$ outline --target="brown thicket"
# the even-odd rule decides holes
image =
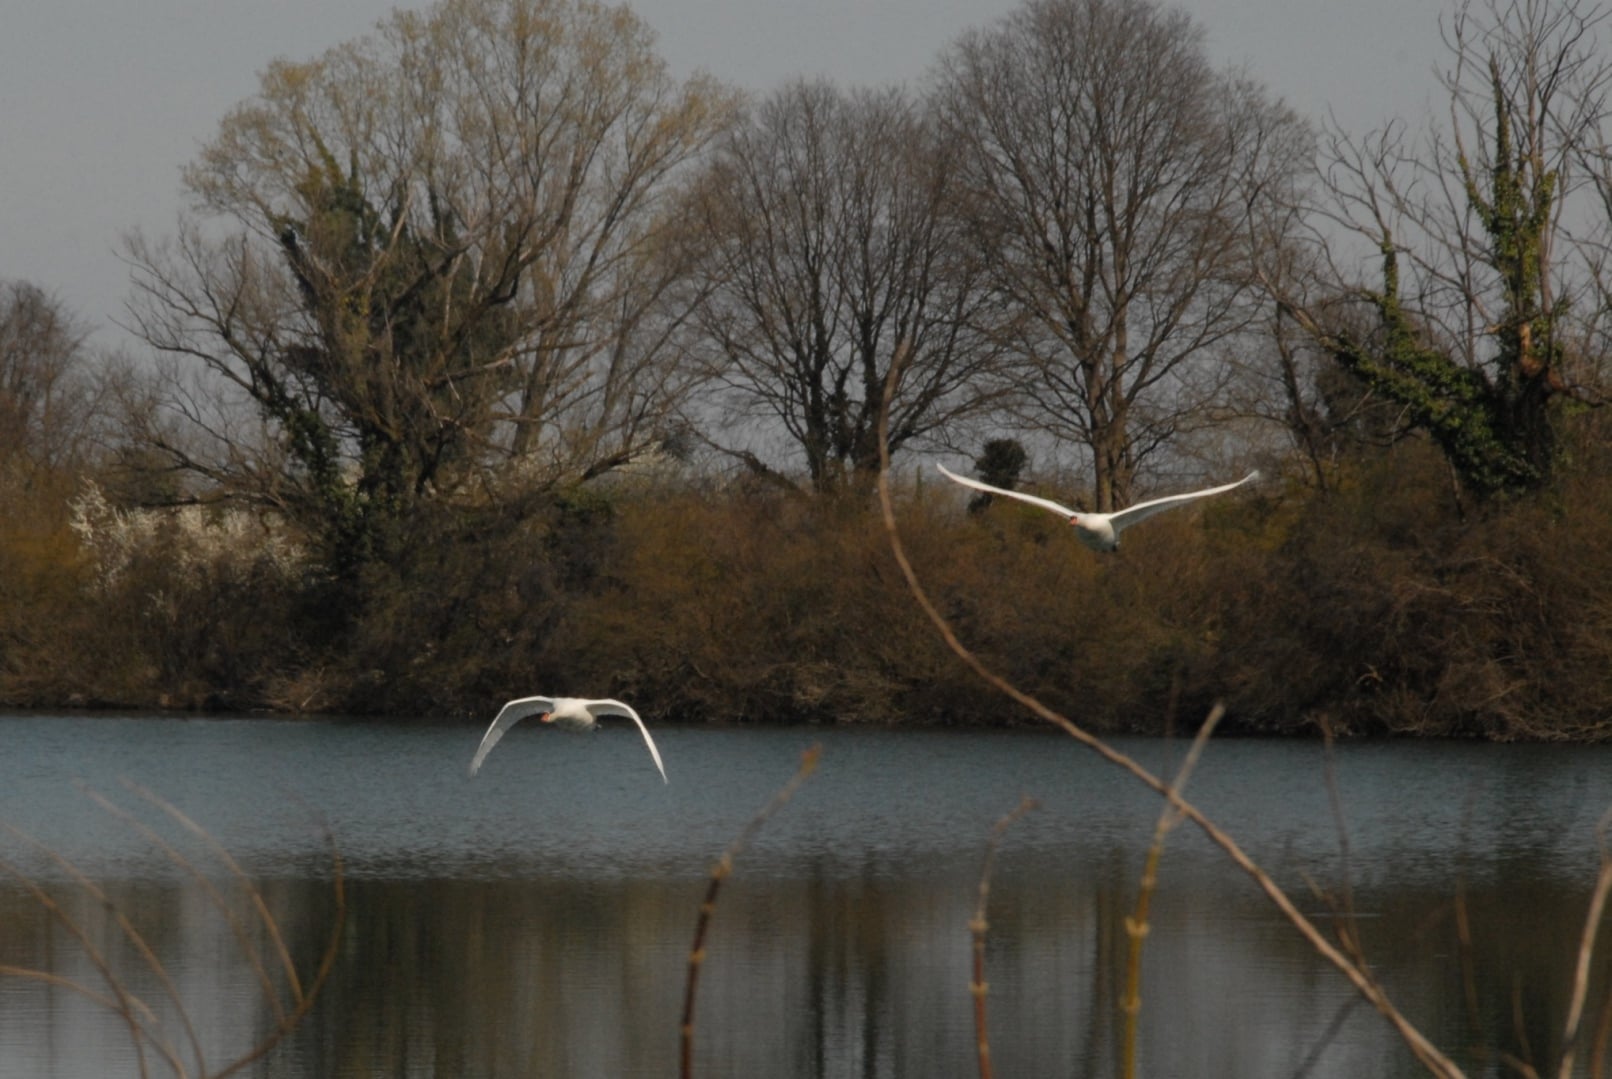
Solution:
[[[711,482],[621,486],[557,503],[548,513],[516,525],[461,513],[417,521],[408,556],[370,571],[356,625],[334,634],[329,584],[269,544],[269,532],[202,515],[127,531],[114,563],[96,532],[70,528],[56,485],[18,493],[0,531],[0,701],[12,706],[99,705],[446,716],[488,715],[504,698],[537,691],[629,697],[662,722],[772,723],[817,722],[1000,724],[1024,722],[944,653],[896,575],[873,506],[861,496],[816,499]],[[958,491],[907,470],[899,505],[914,561],[961,635],[1014,682],[1098,731],[1155,731],[1226,701],[1229,732],[1456,735],[1500,739],[1603,738],[1612,724],[1612,494],[1601,416],[1586,415],[1570,438],[1570,467],[1543,493],[1471,507],[1457,499],[1446,464],[1424,443],[1411,440],[1340,470],[1323,493],[1272,477],[1254,491],[1147,522],[1116,555],[1098,556],[1076,544],[1054,516],[1012,503],[971,515]]]

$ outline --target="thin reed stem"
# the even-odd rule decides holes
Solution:
[[[1453,903],[1454,921],[1463,985],[1463,996],[1468,1019],[1474,1030],[1479,1030],[1482,1020],[1476,974],[1475,951],[1472,936],[1469,909],[1466,901],[1464,879],[1458,877]]]
[[[0,964],[0,976],[14,977],[39,982],[53,987],[65,989],[78,995],[108,1011],[116,1013],[120,1011],[120,1003],[115,996],[100,992],[74,979],[47,971],[8,964]]]
[[[41,852],[65,872],[112,916],[125,937],[136,950],[148,968],[159,981],[170,1001],[174,1004],[196,1060],[197,1074],[205,1076],[207,1072],[203,1047],[178,990],[167,970],[143,936],[104,890],[63,855],[9,823],[0,822],[5,831]]]
[[[15,877],[28,891],[33,900],[72,936],[109,988],[110,996],[106,997],[78,988],[78,984],[43,972],[32,972],[34,979],[77,989],[91,999],[104,1000],[112,1011],[123,1019],[128,1028],[142,1079],[149,1074],[145,1054],[145,1044],[148,1040],[173,1068],[178,1077],[186,1074],[175,1050],[157,1034],[155,1014],[144,1001],[128,991],[112,970],[110,964],[85,931],[38,882],[8,860],[0,859],[0,869]],[[135,1015],[137,1010],[144,1019],[144,1023]]]
[[[177,867],[185,871],[203,890],[211,904],[227,922],[242,954],[254,972],[265,999],[274,1013],[275,1023],[284,1021],[286,1011],[257,947],[231,904],[191,860],[148,825],[91,788],[80,786],[85,794],[106,812],[121,821],[156,847]]]
[[[1360,936],[1353,889],[1352,850],[1341,790],[1337,780],[1333,735],[1329,725],[1323,721],[1321,725],[1325,760],[1323,775],[1330,808],[1337,833],[1339,852],[1340,897],[1335,900],[1329,896],[1325,897],[1328,904],[1334,911],[1334,932],[1341,945],[1365,974],[1372,975],[1366,962]]]
[[[1534,1054],[1530,1044],[1526,1024],[1526,1018],[1520,982],[1514,982],[1511,994],[1511,1004],[1513,1031],[1519,1045],[1519,1053],[1502,1052],[1498,1057],[1503,1060],[1524,1079],[1541,1079],[1539,1072],[1533,1065]]]
[[[345,922],[346,900],[342,858],[329,828],[323,829],[331,852],[335,899],[335,922],[313,978],[304,987],[260,889],[215,838],[158,795],[129,782],[127,787],[204,841],[242,882],[288,970],[295,1003],[288,1013],[281,1004],[258,954],[231,906],[191,860],[135,816],[84,785],[78,785],[90,800],[157,846],[173,864],[186,871],[203,888],[215,909],[228,921],[244,954],[256,971],[266,1000],[275,1012],[275,1028],[240,1057],[215,1073],[207,1070],[201,1043],[178,989],[150,944],[108,894],[69,859],[12,825],[0,821],[0,828],[44,854],[112,916],[120,931],[161,985],[175,1008],[193,1050],[200,1079],[223,1079],[258,1061],[306,1016],[334,967]],[[43,887],[12,863],[0,858],[0,868],[20,881],[43,910],[68,931],[111,990],[103,994],[73,979],[45,971],[0,964],[0,975],[24,978],[75,993],[122,1017],[128,1026],[141,1078],[150,1074],[144,1048],[149,1041],[179,1079],[189,1076],[176,1048],[162,1035],[157,1017],[148,1004],[125,987],[88,934]]]
[[[1127,965],[1127,986],[1120,1006],[1124,1017],[1124,1032],[1122,1046],[1122,1079],[1135,1079],[1139,1020],[1141,1005],[1142,954],[1149,929],[1150,900],[1156,887],[1158,868],[1166,838],[1182,819],[1174,805],[1167,801],[1159,815],[1141,876],[1135,913],[1125,921],[1129,947]],[[1191,775],[1204,748],[1226,710],[1218,702],[1199,729],[1184,761],[1170,787],[1179,797]]]
[[[202,841],[227,868],[243,886],[279,958],[295,1003],[299,1007],[304,1003],[305,995],[294,961],[280,933],[277,921],[271,916],[260,890],[228,850],[213,836],[172,804],[139,784],[125,779],[124,786],[162,811]]]
[[[978,899],[975,914],[969,924],[972,940],[973,971],[970,989],[974,1004],[978,1066],[981,1079],[993,1079],[988,1033],[986,998],[988,993],[988,983],[985,977],[986,934],[988,929],[987,904],[996,851],[1002,836],[1012,824],[1038,807],[1038,802],[1025,795],[1017,807],[996,822],[988,841],[978,889]]]
[[[1612,851],[1608,850],[1607,833],[1612,821],[1612,811],[1603,816],[1598,828],[1600,866],[1585,921],[1577,954],[1571,999],[1563,1040],[1562,1056],[1558,1070],[1558,1079],[1571,1079],[1580,1027],[1588,992],[1591,963],[1609,892],[1612,888]]]
[[[734,859],[769,818],[788,802],[817,767],[821,754],[821,744],[815,744],[803,752],[801,764],[793,776],[751,820],[724,852],[712,868],[705,896],[700,907],[693,943],[689,957],[681,1031],[681,1058],[680,1075],[685,1079],[692,1077],[693,1042],[696,998],[699,975],[706,957],[705,940],[721,883],[731,874]]]
[[[320,992],[328,980],[339,954],[347,910],[343,861],[332,832],[326,827],[325,833],[332,861],[333,887],[335,906],[332,930],[313,977],[289,1014],[280,1019],[271,1033],[250,1050],[213,1075],[209,1079],[223,1079],[240,1071],[263,1057],[301,1022],[311,1010]]]
[[[1591,1053],[1589,1074],[1592,1079],[1603,1079],[1609,1040],[1612,1040],[1612,994],[1609,994],[1602,1007],[1594,1036]]]

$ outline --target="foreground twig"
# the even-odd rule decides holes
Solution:
[[[1609,996],[1603,1005],[1592,1043],[1589,1070],[1590,1079],[1603,1079],[1609,1038],[1612,1038],[1612,996]]]
[[[1563,1040],[1562,1056],[1558,1070],[1559,1079],[1571,1079],[1580,1027],[1588,991],[1590,967],[1609,892],[1612,892],[1612,852],[1608,849],[1607,834],[1612,822],[1612,812],[1603,817],[1597,830],[1600,850],[1600,866],[1585,921],[1578,951],[1571,1000]],[[1596,1070],[1600,1067],[1597,1059]]]
[[[1122,1074],[1125,1079],[1133,1079],[1136,1074],[1136,1050],[1141,1000],[1140,993],[1143,947],[1149,928],[1150,901],[1157,882],[1157,871],[1166,837],[1180,823],[1181,815],[1172,803],[1167,801],[1160,813],[1144,865],[1135,912],[1125,923],[1129,947],[1126,990],[1121,1006],[1124,1017],[1124,1033],[1122,1049]],[[1201,726],[1171,786],[1176,796],[1181,794],[1204,748],[1226,710],[1217,703]]]
[[[264,998],[274,1013],[274,1030],[219,1071],[208,1071],[200,1040],[175,983],[145,937],[103,888],[64,856],[8,824],[0,827],[46,855],[81,889],[105,909],[173,1005],[195,1057],[198,1077],[224,1079],[261,1058],[306,1016],[334,966],[345,919],[346,908],[342,860],[328,829],[335,899],[334,926],[313,977],[304,985],[261,891],[227,850],[209,833],[166,800],[130,782],[129,789],[201,839],[240,881],[286,968],[294,1005],[289,1011],[282,1004],[257,951],[229,902],[209,880],[199,866],[144,822],[95,791],[81,785],[86,797],[149,841],[202,888],[216,912],[230,923],[242,952],[257,973]],[[164,1036],[153,1008],[123,984],[93,940],[47,891],[12,864],[0,858],[0,867],[21,881],[35,901],[68,931],[108,984],[111,993],[101,993],[77,981],[50,972],[11,965],[0,966],[0,975],[14,976],[69,990],[121,1016],[129,1027],[140,1076],[148,1076],[145,1044],[153,1046],[179,1079],[191,1074],[180,1060],[178,1051]]]
[[[1433,1074],[1452,1079],[1465,1073],[1404,1016],[1376,983],[1336,946],[1299,910],[1279,885],[1227,834],[1165,782],[1128,756],[995,673],[957,638],[948,621],[928,596],[907,556],[897,527],[889,485],[888,415],[889,390],[901,365],[900,356],[892,365],[880,414],[878,491],[884,524],[893,554],[911,594],[954,654],[967,666],[999,692],[1060,729],[1165,798],[1186,819],[1191,821],[1249,877],[1317,952],[1343,974],[1389,1022],[1419,1061]]]
[[[0,868],[18,880],[37,904],[73,938],[109,988],[110,995],[101,994],[77,981],[46,972],[11,966],[0,967],[1,972],[69,989],[119,1015],[128,1027],[141,1079],[148,1074],[144,1045],[148,1040],[170,1065],[178,1077],[186,1073],[175,1049],[162,1038],[153,1012],[145,1002],[128,991],[113,971],[106,957],[87,933],[38,882],[8,861],[0,860]]]
[[[241,1056],[209,1078],[222,1079],[238,1072],[260,1059],[297,1027],[312,1009],[320,992],[328,980],[339,955],[347,910],[343,861],[333,835],[327,827],[325,833],[332,865],[332,884],[334,907],[331,932],[313,976],[298,995],[292,1012],[281,1017],[272,1031]],[[279,936],[277,924],[260,902],[268,930],[278,942]],[[261,901],[261,892],[253,887],[253,895]]]
[[[794,775],[750,821],[713,866],[705,897],[701,905],[693,943],[689,957],[681,1031],[681,1076],[686,1079],[692,1076],[694,1018],[698,977],[706,956],[705,940],[721,882],[732,873],[733,860],[765,822],[793,796],[816,768],[821,754],[821,744],[815,744],[802,754],[802,762]]]
[[[136,950],[147,967],[159,981],[178,1014],[196,1061],[198,1075],[206,1075],[205,1055],[198,1035],[184,1006],[182,997],[167,970],[143,936],[104,890],[67,858],[9,823],[0,825],[10,834],[44,854],[110,914],[125,937]]]
[[[974,1003],[978,1064],[981,1079],[992,1079],[993,1073],[989,1048],[986,1001],[988,986],[985,976],[986,933],[988,929],[987,904],[996,850],[1003,834],[1017,820],[1038,807],[1034,799],[1024,796],[1017,807],[997,821],[988,842],[978,890],[978,900],[974,918],[970,921],[973,955],[973,973],[970,990]]]
[[[86,795],[106,812],[122,822],[157,848],[175,866],[184,870],[207,896],[209,902],[227,922],[242,954],[254,972],[265,1000],[273,1011],[276,1024],[284,1020],[286,1012],[263,961],[260,952],[227,898],[220,893],[216,885],[185,855],[146,823],[93,789],[81,787]]]
[[[278,924],[269,911],[261,892],[226,848],[212,835],[172,804],[139,784],[125,780],[125,786],[137,795],[162,811],[205,844],[243,886],[279,958],[296,1006],[301,1007],[306,999],[294,961],[281,936]],[[340,893],[339,856],[335,856],[337,864],[337,892]]]

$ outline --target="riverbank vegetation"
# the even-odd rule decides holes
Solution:
[[[701,480],[592,493],[489,542],[457,517],[403,560],[369,572],[363,608],[332,611],[331,587],[284,538],[236,510],[118,510],[92,488],[64,509],[49,502],[5,522],[4,697],[11,706],[116,706],[427,715],[489,714],[504,698],[528,691],[603,691],[648,705],[661,722],[1023,722],[947,653],[901,584],[874,509],[859,498],[821,500]],[[1612,668],[1612,490],[1592,472],[1566,474],[1538,497],[1461,513],[1439,460],[1426,446],[1412,441],[1341,473],[1324,495],[1277,477],[1246,498],[1148,522],[1110,558],[1080,548],[1056,517],[1002,503],[971,515],[961,492],[917,469],[902,473],[899,519],[918,570],[969,644],[1024,688],[1097,730],[1152,729],[1226,701],[1228,731],[1436,734],[1508,738],[1604,738]],[[1593,425],[1580,435],[1599,472],[1612,466]]]
[[[917,571],[967,643],[1016,684],[1096,731],[1163,730],[1226,702],[1222,731],[1596,739],[1612,733],[1612,471],[1605,418],[1608,203],[1597,96],[1612,70],[1594,58],[1595,9],[1495,3],[1451,22],[1451,122],[1425,137],[1317,130],[1242,74],[1214,71],[1190,19],[1144,0],[1038,0],[948,49],[921,93],[794,83],[752,102],[703,77],[673,80],[632,15],[559,0],[449,0],[306,62],[276,62],[184,174],[194,211],[173,239],[131,237],[131,322],[148,357],[97,356],[70,311],[18,281],[0,304],[0,704],[485,717],[505,698],[535,692],[622,696],[663,722],[1025,722],[949,656],[897,574],[871,491],[881,452],[892,454],[899,521]],[[1044,511],[974,499],[932,470],[943,453],[991,480],[1102,510],[1261,467],[1261,484],[1138,527],[1115,556],[1093,556]],[[1112,91],[1103,108],[1070,87]]]

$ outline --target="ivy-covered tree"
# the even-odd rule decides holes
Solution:
[[[253,395],[261,415],[281,432],[284,480],[278,504],[312,527],[333,569],[342,576],[375,559],[389,557],[401,537],[400,524],[419,498],[461,485],[493,431],[494,406],[511,386],[509,355],[520,344],[519,321],[510,309],[518,278],[480,288],[453,265],[464,253],[451,222],[434,206],[429,230],[418,229],[400,204],[383,211],[369,203],[355,169],[344,170],[322,145],[301,184],[302,213],[276,215],[273,221],[284,265],[291,275],[306,331],[277,353],[276,363],[259,365]]]
[[[1490,5],[1481,24],[1464,8],[1450,26],[1455,65],[1446,78],[1455,107],[1451,134],[1434,135],[1421,157],[1402,146],[1400,129],[1391,129],[1362,144],[1337,135],[1328,185],[1328,219],[1346,221],[1377,247],[1381,285],[1351,285],[1322,274],[1306,289],[1268,276],[1282,308],[1314,343],[1373,392],[1402,407],[1405,420],[1437,443],[1466,489],[1481,497],[1536,488],[1550,480],[1557,448],[1557,403],[1580,392],[1588,369],[1581,345],[1592,338],[1596,311],[1575,311],[1574,297],[1588,295],[1605,232],[1576,243],[1563,227],[1564,200],[1589,190],[1575,171],[1586,149],[1596,142],[1600,115],[1592,106],[1612,70],[1592,54],[1586,36],[1596,19],[1572,3],[1558,7],[1520,2]]]
[[[730,94],[703,77],[677,83],[653,51],[650,29],[628,12],[582,0],[442,0],[420,13],[395,13],[369,35],[307,62],[271,64],[256,95],[231,111],[184,178],[197,209],[170,245],[133,238],[136,329],[173,363],[164,409],[148,433],[168,465],[192,475],[194,497],[242,499],[273,507],[303,527],[338,578],[390,557],[421,510],[433,506],[536,506],[544,493],[617,467],[657,446],[687,381],[667,341],[682,317],[666,303],[675,267],[664,255],[671,222],[662,205],[680,172],[725,125],[735,102]]]
[[[986,441],[974,463],[976,473],[981,480],[989,485],[1009,490],[1016,487],[1020,476],[1029,459],[1027,451],[1017,439],[999,438]],[[967,512],[974,514],[980,513],[990,505],[994,496],[984,492],[971,496]]]
[[[1484,495],[1536,485],[1548,475],[1551,437],[1545,397],[1531,380],[1514,378],[1510,368],[1493,377],[1481,367],[1466,366],[1428,340],[1401,300],[1397,251],[1388,243],[1383,250],[1383,289],[1361,291],[1378,316],[1377,332],[1358,336],[1346,330],[1330,329],[1304,309],[1287,308],[1336,362],[1359,378],[1367,388],[1402,406],[1405,421],[1425,431],[1436,442],[1468,487]]]

